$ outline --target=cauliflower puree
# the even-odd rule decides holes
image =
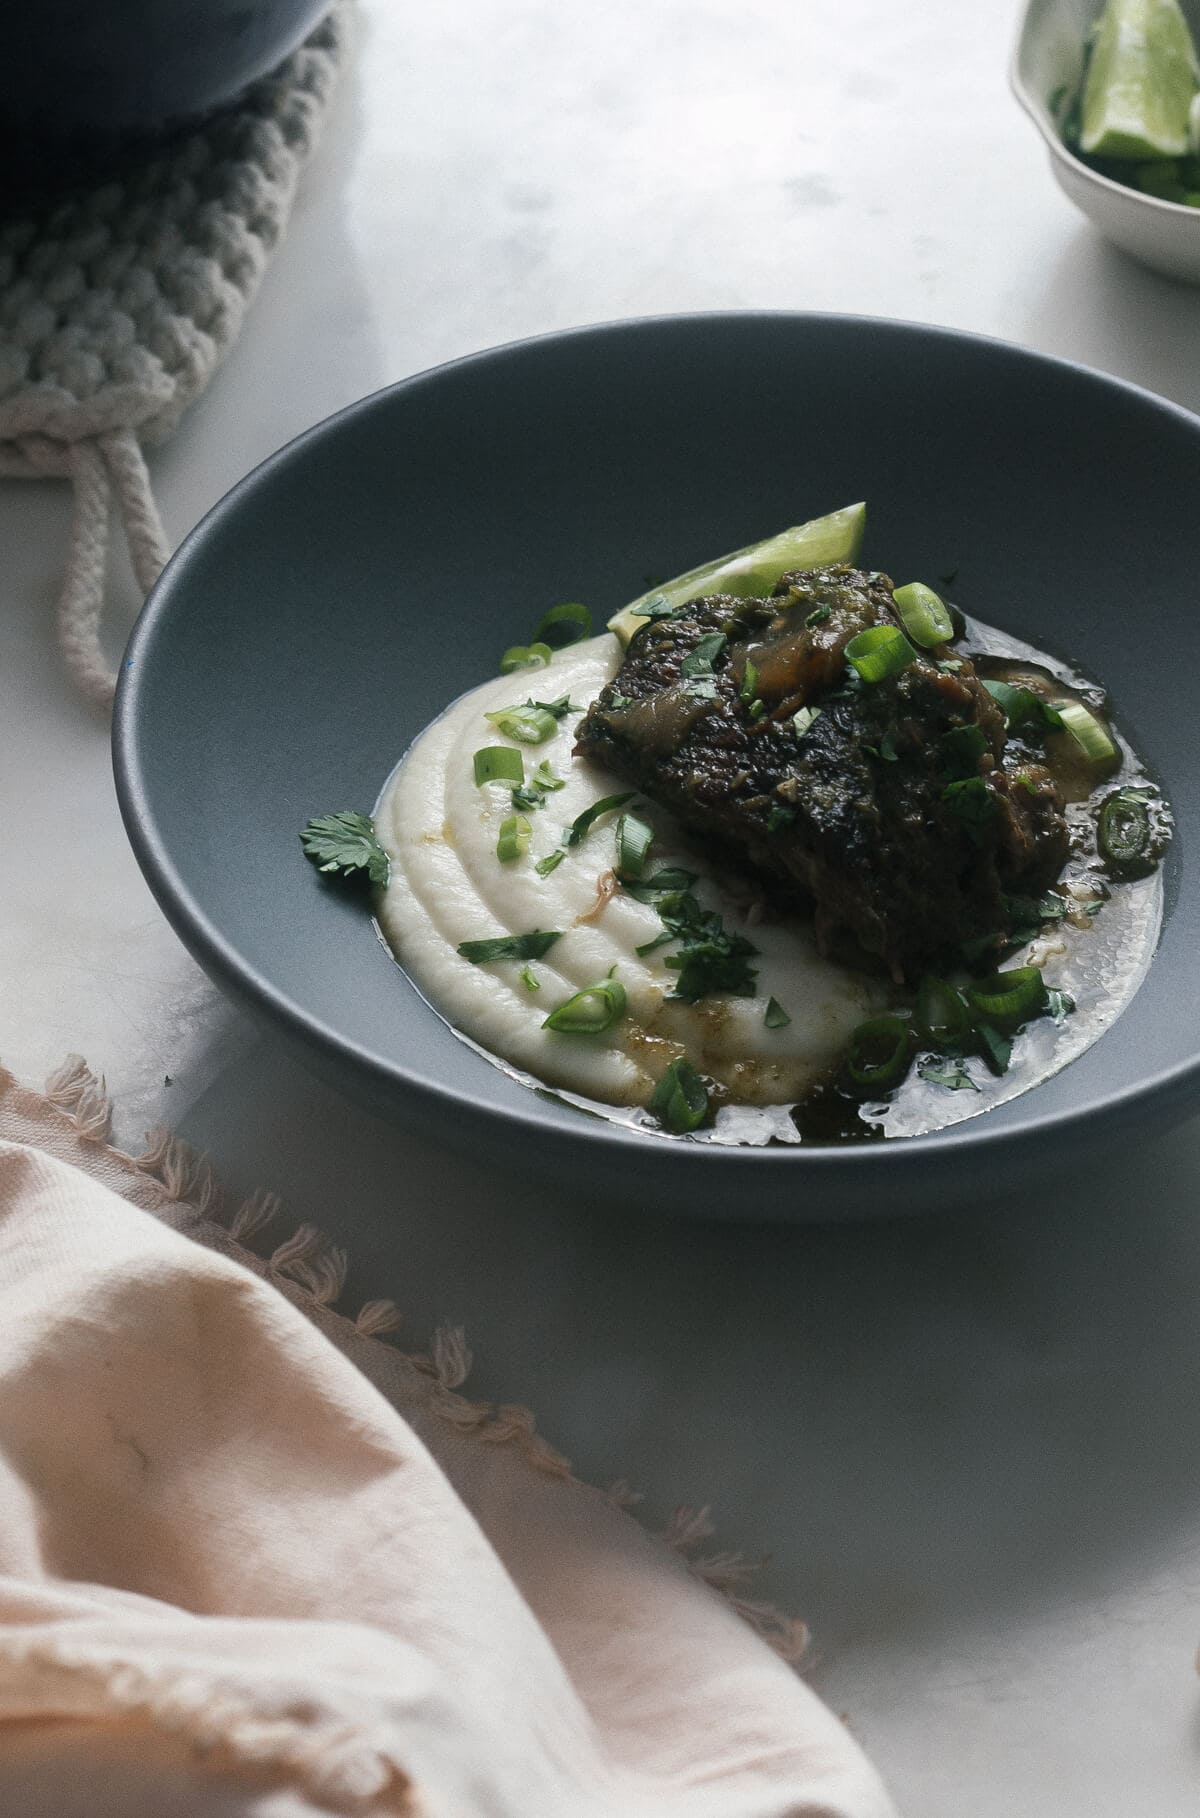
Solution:
[[[655,908],[612,886],[618,810],[602,817],[547,877],[538,876],[534,865],[560,847],[562,831],[593,803],[626,787],[594,764],[571,756],[580,714],[614,675],[623,655],[615,638],[604,634],[559,651],[549,667],[494,679],[460,698],[418,738],[386,785],[375,814],[376,835],[390,859],[390,879],[378,909],[379,926],[406,972],[445,1019],[480,1046],[545,1083],[616,1106],[644,1105],[665,1068],[682,1054],[742,1105],[792,1105],[837,1064],[855,1027],[888,1002],[887,986],[819,956],[810,928],[801,920],[767,920],[751,884],[718,884],[663,811],[639,796],[627,805],[656,830],[645,875],[676,865],[697,874],[694,895],[756,946],[757,995],[671,1002],[676,976],[665,964],[674,940],[642,956],[636,950],[664,932]],[[528,814],[533,833],[527,853],[506,863],[496,856],[500,824],[513,813],[510,785],[474,783],[474,753],[502,743],[523,751],[527,780],[544,760],[566,784]],[[542,1027],[548,1014],[578,991],[605,978],[613,968],[627,995],[627,1013],[601,1035],[559,1033]],[[535,746],[507,739],[484,716],[532,697],[572,701],[554,736]],[[561,938],[524,972],[519,960],[472,964],[456,951],[460,943],[534,931],[561,930]],[[773,996],[791,1021],[768,1029],[763,1016]]]

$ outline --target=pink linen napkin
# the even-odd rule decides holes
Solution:
[[[322,1304],[337,1291],[340,1259],[302,1234],[263,1263],[240,1243],[271,1206],[260,1195],[222,1228],[210,1179],[169,1141],[138,1163],[106,1146],[103,1106],[81,1068],[58,1081],[59,1110],[0,1075],[0,1812],[58,1818],[302,1818],[335,1813],[451,1818],[890,1818],[894,1810],[872,1769],[842,1726],[723,1596],[610,1498],[577,1481],[520,1410],[471,1402],[457,1392],[466,1365],[460,1335],[442,1335],[430,1358],[414,1358],[372,1336],[395,1322],[390,1303],[370,1303],[354,1325]]]

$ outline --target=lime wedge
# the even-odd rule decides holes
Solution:
[[[857,503],[706,563],[637,598],[607,622],[624,646],[647,619],[644,609],[663,598],[671,608],[707,594],[726,593],[745,598],[768,593],[782,574],[794,569],[803,569],[856,560],[862,542],[866,517],[866,504]]]
[[[1095,28],[1083,94],[1079,144],[1084,153],[1104,158],[1144,160],[1182,156],[1189,148],[1189,111],[1200,84],[1200,67],[1191,35],[1177,0],[1109,0]]]

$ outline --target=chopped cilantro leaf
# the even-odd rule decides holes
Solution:
[[[636,882],[624,882],[623,886],[627,894],[644,903],[655,903],[661,896],[687,891],[696,882],[696,875],[681,868],[664,868],[648,879],[640,879]]]
[[[944,763],[951,776],[962,779],[979,776],[979,762],[988,750],[988,742],[985,734],[977,724],[966,724],[952,728],[941,736],[938,745]]]
[[[948,784],[943,793],[943,799],[955,815],[963,821],[969,834],[979,844],[985,836],[983,832],[997,814],[997,798],[982,777],[974,776]]]
[[[649,622],[655,622],[662,619],[673,617],[681,608],[673,607],[664,594],[660,593],[630,609],[632,614]]]
[[[950,1090],[970,1090],[978,1092],[980,1088],[967,1070],[961,1059],[954,1057],[926,1057],[918,1063],[917,1071],[920,1078],[929,1083],[941,1086]]]
[[[525,704],[551,715],[556,720],[560,720],[569,713],[579,713],[583,711],[583,707],[570,701],[568,695],[549,702],[531,700]]]
[[[583,811],[565,831],[564,842],[567,847],[574,848],[582,842],[598,818],[632,800],[637,791],[628,791],[602,798]]]
[[[561,936],[561,931],[546,932],[534,931],[519,935],[508,935],[460,943],[457,949],[458,953],[473,964],[483,964],[503,960],[517,960],[524,961],[541,958]]]
[[[389,873],[388,856],[376,837],[373,820],[369,816],[353,811],[343,811],[310,820],[299,836],[306,856],[324,873],[337,873],[347,878],[365,878],[372,884],[387,885]]]
[[[725,649],[727,638],[722,632],[710,632],[700,637],[681,663],[679,676],[686,680],[712,674],[715,661]]]

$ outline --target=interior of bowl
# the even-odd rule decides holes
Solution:
[[[750,315],[649,320],[546,338],[471,358],[381,392],[302,437],[245,480],[191,535],[155,590],[130,643],[115,716],[118,788],[131,838],[161,904],[202,963],[340,1082],[388,1113],[418,1115],[453,1140],[552,1171],[579,1165],[699,1210],[882,1211],[1016,1178],[1151,1113],[1192,1102],[1200,1044],[1190,996],[1200,910],[1195,833],[1200,794],[1193,739],[1200,636],[1194,605],[1200,422],[1166,403],[1082,369],[949,331],[852,318]],[[1114,686],[1118,721],[1164,781],[1179,817],[1160,952],[1130,1009],[1095,1047],[1033,1093],[939,1135],[851,1149],[715,1150],[638,1136],[539,1097],[458,1040],[411,987],[348,896],[318,880],[296,837],[312,814],[369,806],[406,745],[451,698],[496,672],[499,655],[559,599],[588,601],[597,622],[657,578],[859,497],[870,507],[863,561],[901,576],[958,573],[954,593],[967,611],[1070,660]]]

